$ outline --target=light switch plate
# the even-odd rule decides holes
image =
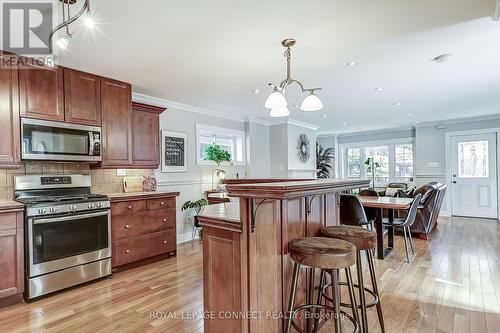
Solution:
[[[126,176],[126,170],[124,169],[117,169],[116,172],[116,176]]]

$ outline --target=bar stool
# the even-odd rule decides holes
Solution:
[[[299,332],[311,332],[310,327],[306,330],[301,329],[294,321],[295,316],[299,311],[312,309],[313,311],[325,309],[333,312],[334,327],[336,333],[341,333],[341,326],[340,321],[342,315],[350,320],[354,327],[354,333],[359,332],[359,323],[351,316],[340,309],[339,270],[344,269],[349,273],[347,276],[347,285],[349,289],[350,300],[352,305],[353,313],[357,311],[357,307],[352,280],[350,273],[350,268],[356,261],[355,249],[354,245],[344,240],[321,237],[305,237],[292,240],[288,244],[288,249],[294,264],[288,308],[287,317],[286,333],[290,333],[292,326]],[[295,307],[295,301],[299,272],[301,265],[307,266],[310,270],[311,281],[314,277],[315,269],[322,269],[321,275],[323,278],[323,270],[328,271],[332,277],[332,281],[331,285],[333,300],[333,306],[323,305],[318,301],[316,304],[312,303],[312,295],[315,283],[311,282],[308,291],[308,303]],[[316,331],[318,327],[318,321],[315,321],[313,331]],[[321,288],[318,293],[318,300],[320,300]],[[320,281],[320,289],[322,286],[322,281]]]
[[[338,226],[323,227],[320,232],[322,236],[330,238],[343,240],[354,244],[356,248],[356,263],[358,283],[353,286],[358,289],[359,293],[360,305],[356,307],[361,310],[361,325],[363,333],[368,333],[367,314],[366,309],[370,307],[376,306],[378,318],[381,328],[382,333],[385,333],[385,328],[381,304],[373,262],[372,250],[376,245],[376,232],[359,226],[340,225]],[[364,286],[364,282],[361,255],[361,250],[366,253],[373,291]],[[365,296],[365,292],[371,294],[373,301],[367,304]],[[322,290],[322,296],[331,301],[331,298]],[[341,306],[352,306],[352,304],[345,303],[341,303]],[[338,283],[341,285],[349,285],[349,280],[347,283],[343,282]],[[325,289],[329,286],[327,285],[322,288]]]

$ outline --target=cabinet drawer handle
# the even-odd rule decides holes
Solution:
[[[167,219],[165,218],[164,217],[163,222],[167,222]]]
[[[130,227],[129,223],[128,225],[127,223],[125,226],[126,229],[129,229]]]
[[[165,244],[167,244],[167,241],[165,240],[162,242]]]
[[[129,204],[128,209],[132,209],[132,206],[130,205]]]
[[[131,252],[128,248],[125,252],[127,253],[125,254],[129,254]]]
[[[164,203],[165,202],[160,202],[160,206],[161,204],[163,207]]]

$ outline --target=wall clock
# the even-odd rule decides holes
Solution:
[[[296,149],[297,147],[297,156],[300,162],[303,163],[307,163],[310,157],[310,141],[306,134],[300,134],[298,139],[297,142]]]

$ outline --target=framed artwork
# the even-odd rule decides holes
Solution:
[[[187,172],[187,150],[186,141],[187,137],[185,133],[176,132],[170,131],[165,131],[161,130],[161,172]]]

